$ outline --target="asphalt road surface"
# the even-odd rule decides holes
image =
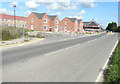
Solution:
[[[108,57],[112,50],[115,44],[118,39],[118,34],[112,34],[106,35],[104,32],[103,34],[92,36],[80,38],[66,40],[43,44],[37,43],[35,45],[23,46],[22,47],[14,48],[2,51],[2,66],[3,64],[2,70],[3,82],[95,82],[96,79],[99,74],[100,71]]]

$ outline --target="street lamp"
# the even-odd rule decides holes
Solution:
[[[16,5],[12,6],[14,7],[14,29],[16,26],[16,22],[15,11]]]

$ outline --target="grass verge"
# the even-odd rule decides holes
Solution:
[[[115,50],[115,52],[114,52],[112,57],[111,58],[111,59],[108,69],[106,69],[106,74],[104,76],[104,80],[105,78],[104,82],[106,83],[110,82],[108,83],[115,84],[120,84],[120,39],[117,47]]]

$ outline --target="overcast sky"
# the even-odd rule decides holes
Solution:
[[[95,2],[95,0],[85,0],[86,1],[91,1],[89,2],[84,2],[84,0],[76,0],[75,1],[71,0],[26,0],[28,1],[20,2],[16,1],[10,2],[6,1],[8,2],[1,2],[2,6],[0,9],[0,13],[4,13],[8,14],[13,15],[13,4],[16,4],[17,8],[16,6],[16,15],[21,16],[25,16],[27,17],[31,12],[46,13],[50,15],[58,15],[60,20],[61,20],[66,17],[75,17],[79,19],[83,19],[83,21],[89,21],[93,19],[100,24],[105,28],[109,22],[117,22],[118,24],[118,3],[116,2]]]

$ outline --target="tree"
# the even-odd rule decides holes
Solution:
[[[120,27],[119,25],[115,31],[117,32],[120,32]]]
[[[115,31],[117,28],[117,23],[115,22],[111,22],[113,23],[109,23],[106,29],[107,30],[111,31]]]

